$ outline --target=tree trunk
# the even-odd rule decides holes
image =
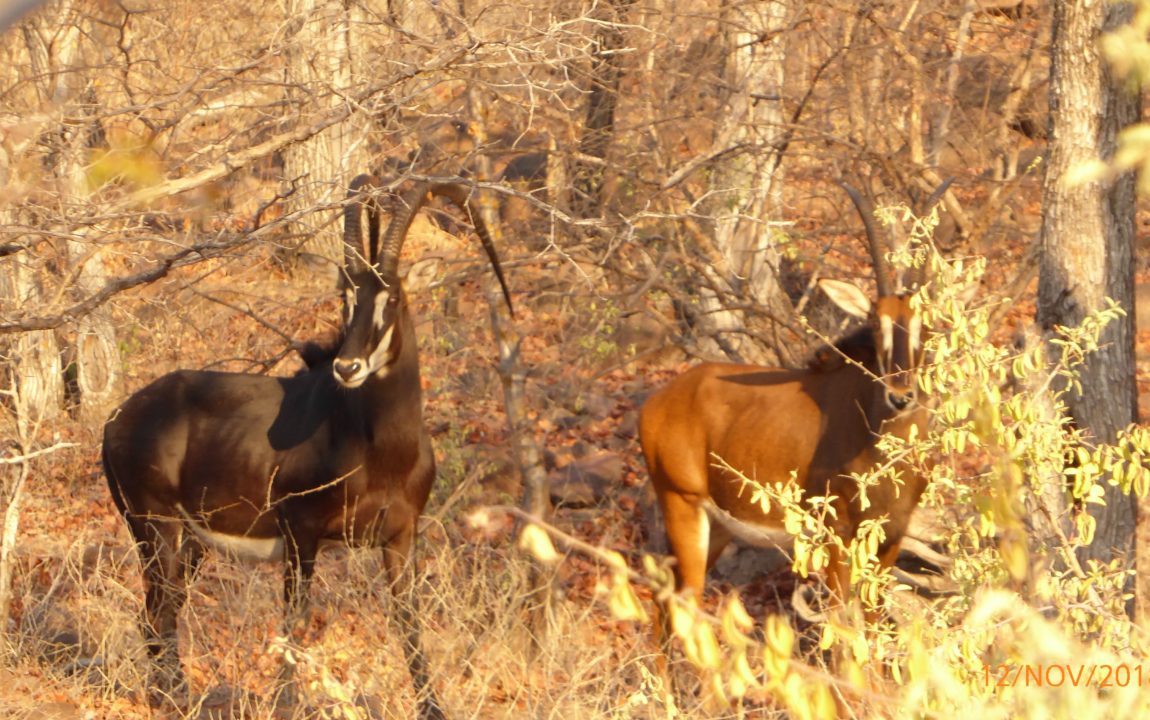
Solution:
[[[742,300],[767,309],[777,317],[788,317],[792,312],[778,282],[779,258],[770,219],[781,217],[781,176],[779,142],[784,125],[782,105],[785,37],[781,30],[785,22],[787,5],[781,2],[742,5],[726,9],[724,20],[728,53],[726,77],[730,91],[719,124],[716,147],[732,149],[715,167],[711,190],[714,199],[715,245],[728,264],[722,277],[712,278],[729,287]],[[703,291],[704,327],[716,336],[724,336],[719,344],[732,359],[743,362],[766,362],[770,357],[741,331],[745,322],[740,314],[724,309],[721,300],[710,289]]]
[[[1,341],[0,363],[11,364],[14,372],[13,384],[25,403],[28,421],[33,427],[53,421],[60,415],[63,405],[64,386],[60,352],[54,331],[23,332]],[[14,302],[15,307],[32,307],[48,302],[33,259],[28,256],[34,251],[26,250],[0,262],[0,296]],[[8,224],[10,213],[0,210],[0,223]]]
[[[102,261],[84,237],[83,224],[71,222],[72,216],[85,213],[87,191],[85,169],[91,123],[76,123],[74,118],[85,117],[86,93],[89,72],[82,51],[87,16],[70,0],[55,5],[52,15],[40,15],[25,22],[21,29],[30,72],[29,80],[41,112],[56,120],[49,121],[39,143],[46,151],[41,161],[49,177],[42,189],[53,193],[54,201],[64,214],[62,226],[52,228],[64,239],[54,250],[69,261],[54,272],[72,274],[74,281],[67,291],[82,295],[103,284],[105,274]],[[114,328],[103,309],[79,319],[76,338],[62,341],[75,344],[76,378],[83,417],[101,422],[118,386],[119,365]],[[60,411],[65,390],[60,343],[54,331],[23,333],[6,348],[16,368],[16,381],[32,424],[56,418]],[[0,280],[0,292],[23,308],[46,302],[48,264],[39,255],[48,247],[48,243],[13,257]],[[17,210],[5,209],[0,220],[15,225]]]
[[[352,7],[339,0],[287,0],[287,21],[300,24],[290,46],[287,68],[289,111],[294,122],[306,124],[312,115],[342,104],[355,79],[356,46],[352,37]],[[286,148],[285,157],[285,180],[299,185],[288,211],[293,211],[338,203],[343,197],[352,176],[369,169],[365,143],[364,118],[354,113],[349,119],[326,129],[306,142]],[[295,228],[309,251],[326,258],[337,265],[343,260],[339,208],[329,207],[306,215]]]
[[[1097,48],[1100,34],[1131,18],[1131,5],[1099,2],[1055,2],[1050,89],[1051,135],[1043,191],[1042,245],[1037,320],[1046,332],[1056,325],[1078,326],[1086,314],[1104,307],[1107,296],[1126,308],[1133,308],[1134,177],[1126,173],[1113,183],[1103,181],[1067,186],[1063,180],[1072,168],[1099,157],[1108,161],[1114,152],[1117,132],[1138,119],[1138,97],[1117,86]],[[1080,370],[1082,393],[1068,392],[1067,401],[1073,421],[1097,441],[1110,443],[1118,432],[1135,421],[1137,412],[1134,366],[1134,317],[1132,313],[1106,327],[1097,352],[1090,354]],[[1081,550],[1081,559],[1111,560],[1116,554],[1133,560],[1134,500],[1116,487],[1104,484],[1106,506],[1087,505],[1098,521],[1094,544]]]
[[[621,24],[634,0],[611,0],[604,7],[609,15],[598,27],[593,44],[585,122],[579,145],[579,155],[574,164],[572,206],[577,216],[585,218],[599,217],[602,213],[604,197],[604,183],[608,151],[614,134],[615,116],[624,58],[621,52],[626,43],[624,30]]]
[[[56,40],[60,68],[66,68],[55,100],[71,118],[84,118],[82,122],[62,125],[56,136],[54,175],[61,208],[81,209],[86,206],[89,193],[86,172],[92,138],[98,135],[96,121],[92,116],[96,103],[93,89],[88,85],[87,74],[77,65],[82,35],[78,18],[68,31]],[[78,415],[87,422],[102,423],[119,396],[120,364],[115,328],[108,307],[100,307],[76,320],[75,336],[67,339],[75,369]],[[70,234],[64,229],[69,270],[75,279],[71,291],[78,298],[93,294],[103,286],[107,277],[106,267],[98,248],[87,237],[89,228],[82,226]]]

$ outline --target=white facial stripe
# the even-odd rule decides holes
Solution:
[[[355,291],[349,287],[344,289],[344,311],[345,315],[344,319],[346,324],[350,324],[351,319],[354,313],[355,301]]]
[[[390,359],[390,345],[394,330],[393,324],[384,334],[376,348],[372,353],[368,360],[367,366],[369,372],[377,372],[386,368],[388,360]]]
[[[346,387],[354,389],[362,385],[371,374],[385,375],[389,368],[388,363],[391,359],[390,346],[395,327],[392,325],[383,335],[375,349],[365,361],[357,358],[360,364],[360,371],[351,378],[342,378],[336,373],[337,380]]]
[[[340,384],[351,389],[360,387],[373,374],[386,375],[391,357],[390,347],[395,330],[395,326],[393,322],[383,334],[370,355],[366,357],[348,358],[347,362],[358,362],[359,367],[355,375],[349,378],[342,376],[333,365],[333,373]],[[372,310],[374,327],[377,331],[383,328],[385,310],[391,294],[385,289],[376,294]]]
[[[379,291],[374,299],[373,314],[373,324],[377,330],[381,329],[383,325],[383,315],[388,301],[390,297],[390,292],[386,289]]]
[[[879,318],[880,322],[881,336],[882,346],[881,350],[883,355],[888,355],[892,352],[893,344],[893,321],[890,316],[884,315]]]
[[[918,351],[921,346],[921,329],[922,325],[921,318],[916,315],[911,318],[909,330],[910,340],[910,345],[913,351]]]

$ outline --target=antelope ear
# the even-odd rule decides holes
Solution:
[[[404,280],[404,286],[408,292],[416,292],[426,289],[442,276],[444,264],[442,257],[430,256],[411,263],[408,268]]]
[[[838,307],[850,315],[860,318],[868,318],[871,308],[871,300],[857,286],[849,282],[827,279],[819,280],[819,286]]]

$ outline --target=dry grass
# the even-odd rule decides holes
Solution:
[[[612,622],[600,606],[583,598],[557,598],[548,631],[535,647],[526,624],[530,562],[511,547],[466,543],[440,526],[430,528],[421,547],[421,596],[425,647],[432,666],[432,685],[452,718],[604,718],[661,716],[646,672],[651,666],[651,645],[644,629]],[[134,553],[127,550],[125,532],[116,546],[101,545],[93,535],[75,538],[61,555],[22,575],[19,599],[23,621],[11,638],[7,665],[12,676],[35,680],[35,691],[12,681],[0,695],[0,714],[14,718],[52,701],[80,707],[79,717],[147,717],[142,641],[137,624],[143,602]],[[346,717],[345,710],[374,718],[410,718],[415,702],[400,645],[388,620],[392,603],[377,551],[338,549],[323,553],[312,592],[314,622],[299,659],[300,701],[294,710],[279,709],[277,717]],[[262,718],[277,713],[273,701],[280,658],[280,567],[270,564],[252,567],[210,554],[191,589],[190,600],[181,617],[181,653],[193,687],[189,706],[174,718]]]

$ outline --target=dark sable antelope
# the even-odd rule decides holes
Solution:
[[[875,236],[870,208],[854,190],[849,191],[864,220],[876,272],[878,297],[874,303],[852,283],[823,280],[822,288],[846,313],[869,320],[867,326],[820,352],[808,368],[793,370],[720,363],[701,364],[676,378],[649,398],[641,410],[639,434],[647,465],[664,519],[678,589],[701,597],[707,570],[730,540],[737,536],[760,545],[786,542],[779,503],[766,513],[729,467],[762,484],[798,484],[805,498],[834,495],[832,529],[845,541],[851,541],[862,521],[886,516],[885,539],[879,549],[879,563],[888,567],[895,560],[912,512],[924,488],[924,478],[905,467],[899,484],[888,480],[868,489],[869,507],[861,506],[857,482],[848,475],[867,472],[884,460],[875,443],[883,432],[905,437],[915,428],[922,434],[927,414],[916,398],[916,372],[922,360],[923,329],[907,293],[891,290],[884,256]],[[849,583],[848,559],[831,553],[827,583],[839,601],[845,601]],[[662,622],[658,629],[664,642],[670,639]]]
[[[407,660],[423,718],[444,717],[429,683],[420,640],[412,557],[419,518],[436,474],[430,439],[423,422],[417,340],[397,268],[402,244],[416,213],[433,196],[446,196],[469,214],[510,306],[510,298],[492,239],[468,200],[468,190],[455,184],[422,184],[404,195],[380,245],[379,240],[378,180],[365,174],[353,181],[345,217],[344,327],[338,352],[289,378],[202,371],[177,371],[161,378],[128,399],[106,424],[102,459],[112,495],[138,545],[146,586],[144,634],[153,663],[150,684],[154,702],[186,689],[177,651],[177,615],[186,598],[186,584],[198,565],[204,547],[218,547],[238,556],[286,560],[284,590],[288,630],[299,637],[306,626],[308,588],[321,541],[380,547],[393,592]],[[361,219],[365,207],[369,218],[368,246],[363,247]]]

